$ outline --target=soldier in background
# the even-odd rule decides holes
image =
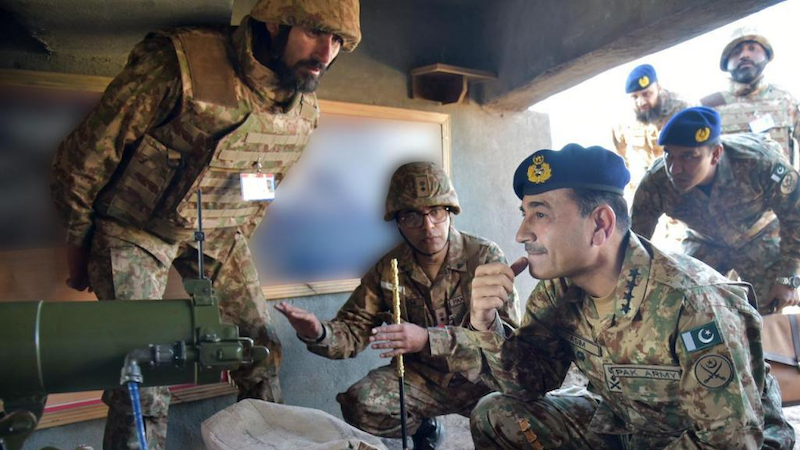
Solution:
[[[452,330],[461,326],[470,306],[472,280],[477,266],[492,262],[506,262],[503,253],[495,243],[457,230],[452,224],[451,216],[461,211],[457,196],[447,175],[433,163],[416,162],[403,165],[392,176],[386,203],[385,221],[395,221],[405,241],[384,255],[362,279],[360,284],[332,321],[321,322],[314,314],[283,302],[276,306],[288,319],[309,350],[326,358],[339,359],[354,357],[372,343],[373,348],[387,350],[379,356],[387,358],[405,354],[406,406],[409,430],[413,435],[414,449],[435,449],[441,439],[443,430],[436,416],[454,413],[468,414],[478,400],[491,390],[484,384],[468,382],[464,373],[480,368],[480,355],[475,351],[466,351],[455,360],[448,362],[430,355],[445,351],[454,345]],[[398,378],[393,364],[372,370],[367,376],[337,396],[346,422],[374,435],[396,438],[401,436],[399,415]],[[393,302],[391,260],[397,258],[404,324],[379,326],[384,323],[392,324]],[[513,289],[507,303],[500,309],[499,324],[509,330],[517,326],[517,296]]]
[[[781,413],[779,387],[765,366],[760,340],[761,318],[747,302],[747,291],[693,258],[666,254],[629,231],[628,207],[622,195],[629,176],[621,158],[606,149],[569,144],[560,151],[540,150],[523,161],[514,174],[514,190],[522,202],[523,219],[516,238],[528,253],[510,267],[500,262],[479,267],[474,278],[470,325],[475,331],[459,328],[455,347],[442,354],[454,359],[459,352],[480,347],[485,363],[480,378],[503,393],[488,395],[475,407],[470,421],[476,449],[550,448],[592,450],[695,449],[792,449],[795,434]],[[522,326],[512,334],[499,333],[496,324],[487,326],[504,304],[515,276],[527,266],[532,277],[540,279],[529,300]],[[558,389],[572,361],[589,377],[590,389]]]
[[[652,235],[657,219],[664,214],[685,222],[690,230],[683,244],[685,253],[703,261],[725,275],[733,268],[743,280],[754,285],[760,313],[768,314],[787,306],[797,305],[800,282],[800,191],[797,186],[799,176],[782,155],[778,144],[764,135],[746,134],[721,136],[720,115],[710,107],[696,107],[679,112],[664,128],[658,142],[665,146],[665,157],[657,161],[644,177],[636,193],[632,210],[632,230],[648,239]]]
[[[630,95],[633,106],[633,117],[612,128],[612,139],[617,152],[624,160],[627,167],[631,174],[631,182],[626,188],[626,196],[631,199],[640,179],[655,160],[663,154],[663,149],[657,142],[659,133],[668,120],[676,113],[690,105],[674,93],[662,87],[658,80],[657,74],[652,65],[644,64],[633,69],[626,80],[625,92]]]
[[[798,101],[788,92],[766,81],[763,71],[766,66],[774,57],[774,51],[769,41],[755,30],[740,28],[734,31],[732,39],[723,49],[720,60],[720,69],[724,72],[729,72],[731,78],[728,90],[714,93],[700,100],[703,105],[715,108],[722,116],[722,134],[747,132],[758,133],[768,133],[771,138],[780,144],[787,159],[796,169],[800,163],[798,156],[798,140],[800,136],[800,114]]]
[[[68,233],[69,286],[78,290],[93,289],[99,299],[161,299],[171,265],[184,277],[209,276],[217,292],[223,321],[238,325],[241,333],[270,348],[269,361],[231,373],[239,388],[239,399],[252,398],[281,402],[278,374],[282,348],[270,319],[247,241],[261,221],[278,184],[302,152],[319,116],[315,91],[320,78],[341,50],[352,51],[360,41],[359,0],[260,0],[237,27],[195,27],[152,33],[134,48],[123,71],[111,83],[97,107],[60,146],[53,164],[52,196]],[[126,390],[105,391],[103,401],[109,406],[103,448],[108,449],[138,448],[131,407]],[[142,407],[149,449],[164,449],[170,393],[164,388],[141,389]],[[198,253],[192,236],[197,224],[196,190],[203,190],[203,225],[206,230],[205,273],[198,274]]]

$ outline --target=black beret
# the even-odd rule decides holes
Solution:
[[[515,194],[521,199],[526,195],[533,195],[557,189],[566,188],[585,189],[611,192],[622,195],[625,187],[630,180],[630,174],[622,158],[616,154],[604,148],[597,146],[585,148],[577,144],[568,144],[559,151],[547,149],[540,150],[527,157],[518,167],[514,175],[513,184]]]

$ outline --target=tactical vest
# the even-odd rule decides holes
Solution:
[[[293,107],[285,111],[253,91],[240,76],[232,62],[237,60],[229,32],[206,29],[181,29],[167,34],[175,47],[182,80],[182,101],[180,114],[165,124],[147,131],[121,173],[98,200],[98,211],[129,224],[150,230],[166,238],[185,236],[185,232],[197,226],[196,191],[202,191],[203,228],[218,228],[258,225],[270,203],[266,201],[244,201],[242,197],[240,175],[244,173],[274,174],[276,186],[300,156],[316,124],[319,112],[315,95],[302,95]]]
[[[794,163],[792,154],[791,141],[791,135],[793,124],[791,113],[794,106],[784,92],[769,85],[757,98],[738,97],[729,92],[719,92],[706,97],[701,100],[702,105],[715,108],[721,116],[723,134],[744,133],[751,133],[750,123],[760,117],[771,115],[774,125],[767,133],[773,140],[780,144],[784,154],[789,161]]]

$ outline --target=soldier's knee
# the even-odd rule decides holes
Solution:
[[[483,435],[491,434],[493,429],[492,424],[496,421],[494,416],[497,409],[497,405],[501,402],[502,395],[495,392],[484,396],[476,405],[470,415],[470,428],[474,438],[476,434]]]
[[[368,392],[359,389],[358,384],[351,386],[347,391],[337,395],[337,400],[340,404],[343,417],[349,423],[356,426],[360,425],[369,418],[381,415],[386,413],[387,409],[384,403],[381,407],[381,402],[377,401],[375,397]]]

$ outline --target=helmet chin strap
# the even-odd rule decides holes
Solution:
[[[433,253],[424,252],[418,248],[406,237],[398,223],[397,224],[398,230],[406,243],[416,252],[423,255],[428,256],[433,256],[443,251],[447,250],[449,242],[450,234],[450,227],[448,227],[446,243],[442,248],[442,249]]]

